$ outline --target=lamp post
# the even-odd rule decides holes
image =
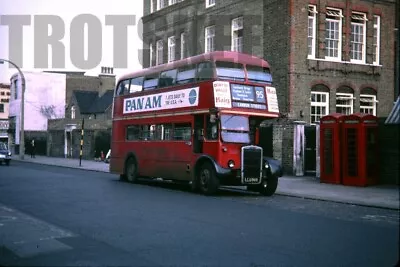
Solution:
[[[25,149],[24,130],[24,105],[25,85],[25,78],[22,71],[21,70],[16,64],[11,61],[4,59],[0,59],[0,64],[4,64],[5,61],[15,67],[18,71],[18,72],[21,77],[21,85],[22,89],[21,98],[21,107],[20,124],[21,122],[20,129],[20,140],[19,155],[20,159],[24,159]],[[15,90],[17,89],[16,87]]]

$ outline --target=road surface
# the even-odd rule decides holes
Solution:
[[[111,174],[32,164],[15,161],[10,167],[0,166],[0,266],[27,266],[308,266],[394,266],[398,260],[399,238],[398,212],[386,210],[280,196],[276,195],[270,198],[244,192],[224,190],[217,196],[209,197],[191,193],[185,187],[165,184],[146,184],[136,185],[120,182],[117,176]]]

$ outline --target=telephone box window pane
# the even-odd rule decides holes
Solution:
[[[371,178],[375,176],[376,164],[377,161],[376,156],[376,140],[375,131],[372,129],[367,128],[366,132],[367,152],[366,158],[367,157],[366,161],[367,167],[367,177],[371,177]]]
[[[324,152],[323,150],[325,160],[323,163],[325,167],[325,173],[328,174],[332,174],[333,172],[333,136],[332,129],[325,129],[324,132]]]
[[[347,157],[348,169],[348,175],[351,176],[356,177],[358,174],[358,163],[357,142],[357,137],[358,139],[357,133],[357,129],[348,128],[350,129],[346,129],[347,137],[347,147],[346,145],[348,158]]]

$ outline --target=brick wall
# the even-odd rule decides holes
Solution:
[[[350,89],[354,92],[354,113],[360,112],[360,96],[361,90],[368,88],[377,95],[377,116],[387,116],[393,103],[394,95],[394,32],[395,24],[394,1],[375,1],[375,3],[357,0],[346,1],[342,0],[336,1],[325,0],[317,1],[294,1],[293,13],[295,18],[291,33],[292,44],[291,49],[291,61],[293,65],[290,76],[292,82],[289,88],[291,92],[290,100],[291,104],[290,117],[310,121],[310,93],[312,87],[319,84],[326,85],[329,92],[330,106],[329,114],[335,112],[336,94],[343,85]],[[348,63],[324,61],[325,55],[325,13],[326,7],[335,7],[343,9],[343,41],[341,49],[342,53],[342,60]],[[350,17],[352,11],[367,12],[367,37],[366,64],[359,64],[349,63],[350,45]],[[308,59],[307,35],[308,15],[308,6],[310,2],[317,3],[317,47],[316,56],[319,60]],[[380,65],[373,66],[372,52],[373,30],[373,15],[381,15],[381,34]],[[303,113],[304,118],[300,117],[300,112]]]
[[[111,136],[111,129],[106,129],[102,130],[85,130],[83,139],[84,143],[82,153],[82,159],[93,159],[96,157],[100,157],[100,152],[101,150],[105,155],[110,147],[110,140],[103,141],[103,143],[99,145],[99,139],[95,138],[100,135]],[[48,134],[49,138],[48,147],[48,155],[54,157],[65,157],[64,150],[65,152],[65,132],[60,130],[51,130]],[[81,131],[80,129],[76,129],[72,131],[72,150],[70,150],[72,154],[72,158],[79,158],[80,154]]]
[[[163,62],[167,61],[167,38],[173,34],[176,38],[176,58],[180,57],[180,33],[184,31],[188,32],[187,39],[187,57],[204,52],[204,27],[216,24],[215,42],[216,50],[229,50],[231,43],[231,20],[238,16],[244,16],[244,42],[243,51],[263,58],[270,62],[275,86],[276,85],[281,113],[289,112],[291,118],[310,122],[310,96],[312,87],[319,84],[326,85],[330,96],[330,114],[336,110],[336,93],[342,85],[354,91],[354,112],[360,112],[360,93],[365,87],[371,92],[376,92],[378,102],[377,111],[377,116],[388,116],[394,97],[394,39],[395,17],[394,0],[369,2],[358,0],[347,1],[343,0],[333,1],[329,0],[313,1],[306,0],[294,1],[285,1],[259,0],[247,1],[229,0],[222,3],[217,1],[215,6],[206,9],[204,1],[186,0],[144,17],[144,68],[149,66],[149,57],[148,42],[153,44],[153,55],[154,65],[156,56],[155,42],[160,39],[164,39]],[[337,7],[343,10],[343,24],[342,61],[349,61],[350,28],[349,24],[351,11],[358,11],[367,12],[367,64],[359,64],[324,61],[325,49],[325,13],[326,7]],[[307,60],[307,39],[308,7],[309,3],[317,3],[317,42],[316,55],[320,60]],[[372,66],[373,14],[381,15],[381,66]],[[150,1],[144,1],[144,14],[148,14],[150,10]]]

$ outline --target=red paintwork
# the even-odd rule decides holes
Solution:
[[[214,108],[213,81],[195,83],[139,92],[134,94],[119,96],[114,98],[113,119],[112,142],[111,148],[110,171],[117,174],[123,173],[126,156],[129,152],[134,151],[138,159],[138,165],[139,175],[153,177],[160,177],[172,179],[187,180],[191,179],[194,172],[195,163],[199,156],[207,155],[215,159],[221,167],[228,168],[228,160],[234,160],[235,168],[240,168],[240,148],[243,144],[228,144],[217,141],[204,140],[202,154],[194,154],[193,149],[193,134],[191,139],[192,144],[188,146],[187,141],[125,141],[125,126],[136,124],[157,124],[173,122],[191,122],[194,126],[194,113],[209,113],[210,108]],[[123,114],[123,99],[134,97],[173,91],[193,87],[199,87],[199,103],[197,107],[178,108],[159,111],[148,111],[139,113]],[[232,52],[215,52],[158,66],[123,76],[120,80],[139,76],[168,69],[171,65],[175,67],[202,62],[206,59],[245,63],[258,66],[269,67],[268,62],[249,55]],[[279,114],[261,110],[238,108],[225,109],[219,108],[220,113],[231,113],[263,117],[266,119],[280,116]],[[258,85],[254,83],[242,82],[241,84]]]
[[[378,132],[378,121],[377,117],[369,114],[356,113],[343,117],[343,129],[342,133],[343,147],[342,159],[343,173],[342,182],[344,185],[363,186],[372,185],[378,183],[378,171],[379,167],[378,158],[379,160],[378,153],[379,144],[376,144]],[[354,129],[357,135],[355,151],[357,158],[356,166],[350,166],[349,150],[347,143],[349,137],[347,133],[347,129]],[[367,146],[367,132],[370,131],[374,134],[374,141],[375,145],[373,146],[372,151],[368,151]],[[357,169],[357,173],[353,175],[349,172],[349,168],[353,167]],[[368,166],[367,157],[371,157],[370,166]],[[367,168],[371,169],[370,175],[368,175]]]
[[[341,184],[342,177],[341,176],[341,140],[342,122],[344,115],[342,114],[334,113],[329,115],[325,116],[320,119],[320,172],[320,181],[324,183]],[[325,131],[332,131],[332,139],[330,144],[328,146],[325,136]],[[332,172],[329,173],[326,167],[329,163],[327,157],[325,156],[329,156],[332,160]],[[323,153],[328,148],[327,154]]]

